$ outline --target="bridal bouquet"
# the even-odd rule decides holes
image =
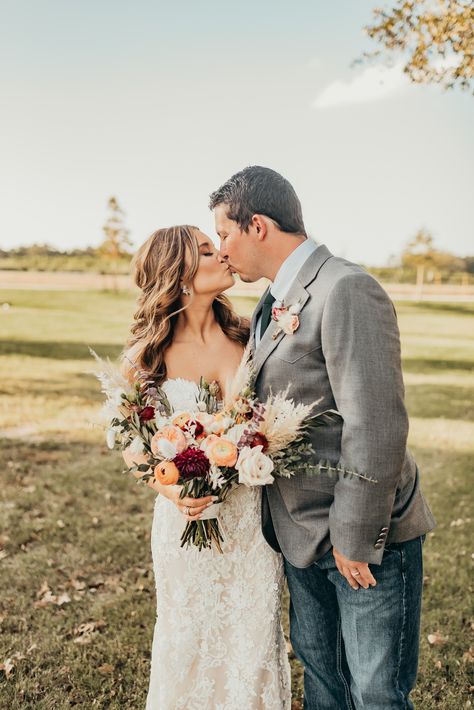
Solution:
[[[101,359],[92,351],[101,368],[96,374],[106,397],[103,413],[107,422],[107,443],[110,448],[120,447],[129,466],[126,470],[145,482],[152,477],[164,485],[182,485],[180,497],[195,497],[216,496],[216,507],[223,502],[233,487],[240,484],[251,486],[272,484],[276,476],[290,477],[298,467],[304,466],[306,474],[320,470],[315,462],[315,454],[307,434],[310,427],[323,425],[340,415],[333,409],[311,416],[311,411],[318,402],[307,405],[296,403],[288,397],[288,390],[268,396],[265,401],[259,401],[255,395],[252,363],[247,350],[232,381],[227,384],[225,400],[218,401],[219,387],[216,382],[207,383],[201,378],[197,393],[195,407],[189,410],[174,411],[163,390],[150,380],[146,372],[135,368],[133,385],[129,383],[114,365]],[[215,546],[221,551],[222,536],[217,517],[187,522],[181,538],[181,546],[192,544],[200,549]]]

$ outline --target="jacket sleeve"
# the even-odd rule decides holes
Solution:
[[[330,535],[332,544],[349,559],[377,564],[381,562],[396,491],[405,455],[408,430],[408,420],[404,402],[404,389],[401,369],[400,340],[395,310],[388,296],[375,279],[364,271],[348,273],[337,281],[328,295],[322,318],[322,346],[329,379],[337,408],[343,418],[343,423],[338,478],[334,491],[334,500],[329,512]]]

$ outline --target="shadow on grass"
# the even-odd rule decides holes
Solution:
[[[97,343],[65,342],[33,341],[12,341],[0,340],[0,355],[25,355],[33,357],[37,357],[60,360],[73,360],[88,359],[92,360],[89,350],[89,346],[96,351],[99,356],[104,357],[117,358],[122,350],[122,346],[117,344]]]
[[[442,372],[446,370],[457,370],[474,371],[474,360],[453,360],[421,358],[403,358],[402,363],[404,371],[415,373],[429,374],[433,372]]]
[[[446,419],[455,420],[474,421],[474,405],[472,388],[453,385],[441,385],[434,387],[430,385],[406,385],[406,403],[410,417],[429,418],[442,417]]]
[[[404,301],[399,303],[412,309],[422,310],[432,312],[445,312],[468,316],[472,316],[474,313],[474,303],[456,303],[434,302],[408,302]]]
[[[29,398],[40,397],[46,397],[58,400],[62,397],[62,401],[75,399],[76,402],[81,402],[87,404],[95,404],[103,402],[104,396],[100,390],[100,386],[93,372],[94,364],[95,363],[91,362],[90,371],[76,373],[71,377],[58,378],[54,376],[54,370],[50,377],[43,378],[35,377],[28,381],[27,389]],[[5,386],[0,388],[0,396],[4,396],[17,397],[16,381],[11,381],[5,381]]]

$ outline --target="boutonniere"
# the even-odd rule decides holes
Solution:
[[[298,328],[300,323],[298,315],[301,309],[301,304],[299,301],[292,305],[285,306],[283,301],[280,306],[274,306],[272,309],[272,319],[278,323],[279,327],[272,335],[272,339],[276,339],[282,331],[287,334],[293,334]]]

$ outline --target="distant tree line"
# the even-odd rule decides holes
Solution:
[[[103,227],[103,242],[97,247],[89,247],[64,251],[56,249],[46,244],[35,244],[7,250],[0,249],[0,269],[13,270],[65,271],[93,272],[113,275],[115,290],[117,286],[116,275],[129,273],[131,259],[133,254],[129,231],[125,225],[124,213],[115,197],[110,197],[107,204],[108,214]],[[440,250],[435,247],[433,236],[424,228],[418,230],[414,237],[408,241],[400,255],[391,257],[386,267],[369,267],[369,271],[382,281],[400,283],[415,283],[420,290],[425,283],[439,284],[444,283],[465,284],[474,283],[474,256],[459,257],[449,252]]]
[[[124,219],[124,213],[120,206],[116,197],[110,197],[107,204],[108,215],[102,230],[104,235],[102,243],[97,247],[87,247],[83,249],[59,250],[47,244],[35,244],[28,246],[22,246],[8,250],[0,249],[0,269],[13,270],[66,271],[93,272],[116,275],[128,273],[132,254],[132,243]]]

